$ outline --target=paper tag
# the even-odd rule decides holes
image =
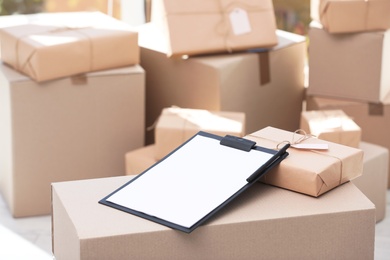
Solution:
[[[319,150],[327,150],[328,148],[328,144],[304,144],[300,143],[298,144],[294,144],[290,146],[297,149],[302,149]]]
[[[251,32],[251,28],[247,12],[244,10],[239,8],[235,8],[229,15],[230,21],[232,26],[233,32],[235,35],[239,35]]]

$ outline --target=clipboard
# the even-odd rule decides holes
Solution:
[[[189,234],[243,192],[270,170],[288,156],[287,150],[290,145],[286,145],[278,151],[258,146],[254,141],[230,135],[223,137],[206,132],[200,131],[158,162],[99,201],[99,203],[137,216]]]

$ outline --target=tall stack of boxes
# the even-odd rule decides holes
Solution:
[[[178,1],[165,1],[157,0],[152,2],[152,21],[139,29],[139,42],[141,50],[141,65],[146,71],[146,126],[153,125],[163,108],[173,106],[220,111],[244,112],[246,116],[246,124],[245,128],[248,133],[270,125],[293,131],[298,128],[304,93],[304,76],[303,71],[306,55],[306,44],[305,37],[283,31],[276,30],[273,6],[271,0],[259,1],[196,1],[192,4],[178,4]],[[151,132],[146,134],[146,144],[153,143],[154,134]]]
[[[340,110],[344,113],[361,128],[361,141],[359,146],[365,153],[365,160],[369,161],[373,159],[372,155],[376,153],[377,167],[366,168],[361,179],[365,179],[366,187],[362,187],[363,181],[358,179],[357,184],[363,190],[367,190],[366,194],[376,191],[377,195],[371,197],[375,203],[378,210],[377,221],[384,218],[383,210],[386,204],[386,192],[390,184],[390,170],[388,156],[390,141],[388,137],[388,130],[390,126],[390,112],[388,108],[390,104],[390,75],[387,71],[390,67],[390,17],[388,13],[390,6],[390,1],[348,1],[326,0],[311,0],[311,13],[312,21],[308,34],[310,42],[309,53],[309,85],[307,89],[306,106],[307,110],[319,110],[318,115],[322,114],[326,111],[333,111]],[[379,202],[376,198],[379,192],[382,198]]]
[[[384,203],[383,198],[376,193],[368,195],[366,172],[379,172],[377,180],[387,177],[388,149],[364,142],[365,128],[358,122],[348,122],[355,128],[344,136],[338,133],[325,133],[321,139],[310,136],[312,117],[306,115],[302,105],[305,99],[304,74],[307,48],[305,37],[276,29],[272,0],[208,1],[152,0],[151,21],[130,31],[125,25],[123,34],[135,36],[136,41],[119,40],[135,52],[133,61],[115,68],[93,67],[101,61],[106,64],[104,45],[115,42],[113,34],[122,32],[118,23],[116,33],[109,31],[89,33],[90,25],[83,24],[77,29],[69,29],[73,23],[63,28],[41,32],[42,26],[29,21],[36,34],[15,30],[16,40],[9,41],[8,27],[1,35],[2,48],[11,48],[3,58],[0,76],[0,120],[7,123],[0,128],[1,161],[1,189],[16,217],[38,212],[21,212],[30,208],[40,208],[39,214],[52,213],[53,251],[56,259],[96,259],[151,258],[190,259],[243,258],[247,259],[324,258],[373,259],[374,251],[375,221],[384,217],[375,207]],[[228,134],[243,137],[269,149],[276,149],[286,141],[290,142],[289,156],[244,194],[189,235],[112,208],[100,205],[98,201],[163,159],[199,130],[222,135]],[[43,76],[34,62],[24,63],[8,53],[23,48],[25,39],[53,38],[57,32],[69,42],[82,37],[84,48],[78,55],[88,55],[73,62],[82,68],[67,75]],[[312,108],[321,86],[318,82],[332,80],[330,75],[320,79],[323,61],[330,62],[330,53],[316,60],[317,45],[317,36],[334,37],[323,28],[313,26],[310,33],[310,75],[307,108]],[[368,102],[379,102],[378,108],[385,99],[386,85],[380,69],[375,91],[350,91]],[[55,62],[51,47],[45,47],[51,65],[42,69],[44,75],[48,72],[59,73],[70,53],[74,47],[62,51],[60,60]],[[371,61],[370,70],[387,52],[386,48]],[[34,55],[41,53],[33,48],[24,60],[34,61]],[[114,47],[123,59],[127,51],[118,44]],[[109,24],[108,17],[99,15],[102,24]],[[348,119],[348,111],[340,110],[336,113]],[[36,196],[31,189],[42,189],[42,194]],[[298,128],[305,128],[308,134],[297,133]],[[68,14],[49,14],[68,18]],[[84,12],[82,21],[90,21]],[[368,35],[385,32],[363,32]],[[350,42],[349,34],[341,36]],[[103,42],[95,43],[94,36]],[[50,206],[50,183],[52,199]]]
[[[47,214],[51,214],[51,182],[124,175],[125,171],[123,156],[127,151],[141,147],[144,139],[145,73],[139,63],[139,48],[137,42],[138,34],[123,23],[99,12],[20,15],[1,18],[12,26],[1,28],[2,63],[0,69],[0,188],[13,216],[22,217]]]

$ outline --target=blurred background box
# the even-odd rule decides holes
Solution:
[[[139,65],[113,70],[109,70],[50,81],[43,84],[39,84],[4,65],[0,66],[0,128],[0,185],[2,193],[14,217],[21,217],[47,214],[51,213],[50,190],[51,182],[113,176],[125,174],[124,153],[143,146],[144,141],[145,72]]]
[[[390,0],[368,0],[364,1],[360,0],[311,0],[310,7],[310,14],[312,19],[321,23],[326,30],[331,33],[345,33],[369,31],[384,30],[390,28],[390,15],[389,17],[390,4]]]
[[[390,149],[390,140],[389,136],[390,122],[390,94],[383,103],[375,103],[355,101],[339,98],[328,98],[320,96],[307,96],[307,110],[318,110],[341,109],[359,125],[362,131],[362,141],[372,143]],[[390,181],[388,181],[388,186],[390,189]],[[389,171],[389,177],[390,175],[390,169]]]
[[[307,134],[311,134],[315,136],[320,139],[345,145],[357,148],[359,148],[360,143],[361,139],[361,128],[350,118],[341,110],[312,110],[310,111],[302,111],[300,123],[300,129],[304,130]]]
[[[363,175],[351,181],[375,204],[376,218],[376,222],[379,222],[385,218],[386,211],[387,197],[388,168],[389,160],[389,151],[387,148],[377,145],[365,142],[360,142],[360,149],[362,149],[364,153]]]
[[[299,127],[299,121],[304,95],[304,67],[306,55],[306,42],[303,36],[277,30],[279,45],[268,51],[261,49],[233,54],[209,55],[187,58],[167,58],[165,46],[161,43],[159,33],[152,24],[139,27],[139,32],[141,52],[141,66],[146,70],[146,126],[152,126],[164,108],[174,106],[199,109],[205,109],[211,111],[232,111],[245,113],[246,119],[246,132],[252,132],[270,125],[294,131]],[[153,133],[149,131],[146,135],[146,144],[154,143]]]
[[[232,135],[242,137],[245,135],[245,114],[241,112],[211,111],[200,109],[194,109],[174,107],[169,107],[162,110],[155,127],[155,156],[157,160],[160,160],[193,136],[200,131],[203,131],[221,136]]]
[[[141,173],[150,167],[154,164],[158,162],[155,155],[156,153],[156,148],[155,144],[151,144],[149,145],[135,149],[126,153],[125,157],[126,169],[126,175],[137,175]]]
[[[188,55],[195,55],[213,53],[223,53],[241,51],[249,48],[270,47],[277,45],[277,37],[275,33],[276,27],[275,17],[272,0],[235,0],[220,1],[198,0],[189,0],[185,1],[177,0],[153,0],[151,8],[151,21],[162,33],[161,41],[164,41],[167,47],[166,52],[167,56]]]
[[[318,95],[327,96],[333,98],[343,98],[371,102],[382,102],[390,90],[390,74],[386,72],[390,67],[390,46],[388,42],[390,39],[390,30],[386,31],[377,31],[347,34],[330,34],[318,23],[314,22],[310,24],[309,37],[310,41],[309,56],[309,85],[307,91],[308,95]]]
[[[113,18],[100,12],[67,12],[63,13],[39,14],[9,16],[1,19],[20,24],[15,26],[0,28],[2,60],[17,70],[39,82],[88,72],[121,67],[139,64],[140,55],[138,43],[138,33],[132,30],[130,25]],[[53,66],[53,64],[61,64],[61,66]]]

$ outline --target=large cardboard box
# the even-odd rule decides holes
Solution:
[[[316,111],[312,110],[310,111],[302,111],[301,116],[300,125],[300,129],[304,130],[307,134],[311,134],[317,137],[317,138],[353,147],[358,148],[360,144],[361,138],[361,128],[349,117],[341,110],[322,110]]]
[[[374,203],[376,210],[376,223],[384,219],[386,213],[387,197],[388,168],[389,156],[389,151],[387,148],[377,145],[365,142],[360,142],[360,149],[362,149],[364,153],[363,166],[363,175],[351,181]]]
[[[168,108],[164,108],[161,113],[155,127],[155,144],[156,148],[155,152],[155,156],[158,160],[164,157],[200,131],[203,131],[222,136],[231,135],[242,137],[245,135],[245,114],[241,112],[211,111],[200,109],[191,109],[185,108],[172,107]]]
[[[276,259],[374,259],[375,213],[374,205],[350,182],[343,185],[319,198],[315,198],[259,183],[257,183],[207,222],[189,234],[174,230],[156,223],[97,203],[101,199],[131,179],[133,175],[108,178],[56,183],[52,184],[52,199],[53,211],[52,220],[53,251],[56,260],[69,259],[118,259]]]
[[[307,110],[341,109],[357,123],[362,128],[362,140],[364,141],[382,146],[390,150],[390,140],[389,136],[390,122],[390,95],[381,103],[375,103],[352,101],[344,99],[331,98],[327,98],[319,96],[308,96],[306,101],[307,105]],[[390,177],[387,186],[390,188]],[[390,163],[388,168],[390,169]],[[389,176],[390,176],[390,170],[389,171]]]
[[[151,126],[157,119],[163,108],[174,106],[189,108],[205,109],[211,111],[232,111],[245,113],[246,119],[246,132],[252,132],[269,125],[294,131],[299,127],[299,121],[304,95],[304,69],[306,54],[306,42],[305,37],[283,31],[277,31],[279,38],[279,45],[269,51],[261,52],[245,52],[233,54],[192,57],[187,59],[177,58],[167,58],[165,49],[160,43],[158,34],[149,24],[139,29],[141,52],[141,65],[146,71],[146,126]],[[146,134],[146,142],[150,144],[154,139],[153,132],[151,131]]]
[[[288,150],[289,156],[267,174],[259,180],[262,182],[309,195],[317,197],[332,189],[361,175],[363,171],[363,151],[359,149],[311,137],[307,138],[303,135],[297,133],[271,127],[267,127],[245,136],[245,138],[255,141],[257,145],[272,149],[278,149],[278,145],[288,142],[292,144]],[[318,145],[327,145],[327,149],[323,150],[318,150],[314,147]],[[309,145],[310,146],[302,149],[292,146],[297,144]]]
[[[309,53],[309,85],[307,91],[308,95],[320,95],[335,98],[343,98],[371,102],[382,102],[390,90],[390,74],[387,72],[390,68],[390,30],[384,31],[377,31],[348,34],[331,34],[327,32],[317,23],[311,23],[309,33],[310,44]]]
[[[310,14],[312,19],[321,23],[328,32],[333,33],[344,33],[368,31],[383,30],[390,28],[390,17],[388,13],[390,9],[390,0],[311,0],[310,5]]]
[[[13,216],[20,217],[46,214],[50,214],[50,182],[122,175],[126,173],[123,159],[126,152],[143,146],[144,128],[145,72],[139,65],[96,73],[90,73],[83,76],[55,80],[39,84],[4,65],[0,66],[0,188]]]
[[[131,30],[130,26],[111,17],[98,12],[58,14],[59,19],[53,14],[40,14],[47,17],[35,20],[30,18],[31,23],[1,28],[0,32],[2,60],[17,70],[40,82],[87,72],[121,67],[138,64],[140,59],[139,55],[138,36],[137,32]],[[49,17],[55,17],[53,22],[49,22]]]
[[[232,0],[222,1],[196,0],[188,0],[184,1],[176,0],[153,0],[151,10],[151,22],[157,25],[163,34],[163,40],[167,47],[167,56],[189,55],[222,52],[228,52],[244,50],[249,48],[266,47],[276,46],[277,42],[275,14],[274,13],[273,4],[271,0],[242,0],[236,1]]]

